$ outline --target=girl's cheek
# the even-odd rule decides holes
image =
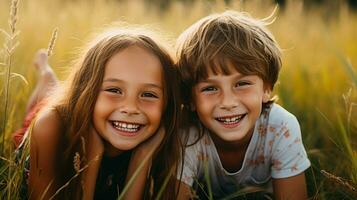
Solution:
[[[161,102],[146,102],[141,104],[141,110],[145,111],[147,115],[154,116],[159,117],[157,118],[161,118],[161,117],[163,110],[163,103]]]

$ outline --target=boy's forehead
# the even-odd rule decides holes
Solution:
[[[199,70],[198,73],[198,80],[199,82],[202,81],[209,79],[210,77],[222,75],[239,75],[243,74],[239,71],[239,66],[238,66],[228,59],[215,59],[208,63],[207,63],[203,66],[203,70]]]

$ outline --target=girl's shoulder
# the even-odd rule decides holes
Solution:
[[[43,110],[42,110],[35,119],[31,132],[31,137],[32,139],[36,139],[39,144],[51,144],[49,143],[57,142],[59,135],[60,137],[61,122],[60,117],[56,111],[56,110],[51,108],[47,108]]]

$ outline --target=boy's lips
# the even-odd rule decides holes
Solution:
[[[145,126],[144,124],[135,123],[131,122],[120,121],[110,120],[110,123],[114,129],[118,130],[122,134],[128,136],[135,135],[141,128]]]
[[[232,128],[236,127],[239,123],[240,122],[242,121],[247,114],[248,113],[243,113],[245,114],[234,115],[219,117],[215,118],[216,122],[217,121],[225,127],[228,128]]]

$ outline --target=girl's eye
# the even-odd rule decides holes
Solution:
[[[111,93],[122,94],[122,91],[118,88],[109,88],[107,89],[104,90]]]
[[[217,90],[217,88],[213,86],[208,86],[203,88],[202,87],[201,92],[212,92]]]
[[[143,94],[142,92],[142,97],[149,98],[157,98],[159,97],[155,94],[151,92],[144,92]]]
[[[251,83],[247,81],[240,81],[236,83],[235,87],[241,87],[251,85]]]

